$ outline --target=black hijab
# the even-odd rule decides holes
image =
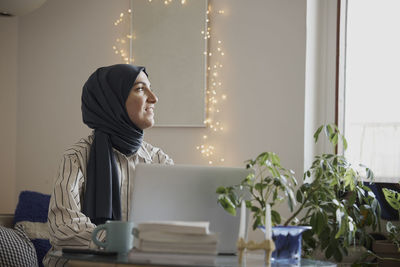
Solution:
[[[119,184],[120,178],[117,171],[113,148],[128,156],[133,154],[140,148],[143,138],[143,131],[136,126],[130,119],[126,110],[125,102],[134,83],[141,70],[145,72],[145,68],[126,64],[118,64],[97,69],[89,78],[83,87],[82,98],[82,115],[84,123],[94,130],[94,138],[90,150],[90,154],[87,167],[86,189],[85,191],[82,210],[84,214],[90,218],[93,223],[97,224],[101,224],[108,220],[121,220],[121,205]]]

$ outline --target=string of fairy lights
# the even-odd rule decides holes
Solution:
[[[219,115],[221,112],[221,103],[228,97],[224,94],[221,94],[222,82],[220,75],[220,72],[223,67],[222,60],[225,53],[222,45],[222,41],[217,39],[211,28],[210,17],[215,17],[213,16],[224,14],[223,10],[214,11],[210,4],[207,11],[207,31],[200,31],[204,38],[208,40],[208,50],[203,53],[208,56],[207,76],[208,84],[206,91],[206,118],[204,122],[207,128],[208,134],[203,134],[203,143],[195,147],[208,162],[209,165],[222,163],[226,160],[222,157],[218,156],[219,153],[216,153],[216,146],[211,143],[212,136],[224,131],[224,124],[219,119]]]
[[[200,31],[201,35],[207,42],[207,51],[204,51],[204,54],[207,58],[207,74],[206,103],[206,116],[204,123],[206,127],[205,134],[203,134],[201,143],[195,147],[201,154],[208,164],[213,165],[221,164],[226,160],[222,157],[217,152],[217,146],[212,143],[213,136],[224,132],[224,124],[219,118],[222,108],[222,102],[228,98],[226,94],[221,93],[223,84],[220,74],[223,67],[222,60],[225,55],[223,47],[222,41],[217,38],[211,28],[210,17],[221,15],[225,14],[224,10],[214,10],[209,3],[206,15],[206,29]],[[114,53],[120,56],[122,61],[127,64],[135,63],[131,52],[126,48],[130,41],[137,39],[131,32],[123,37],[117,38],[113,47]],[[122,23],[130,20],[131,12],[131,8],[125,14],[121,12],[119,17],[114,23],[115,26],[120,26]],[[164,2],[166,7],[174,0],[159,0]],[[188,0],[180,0],[182,5],[187,4]],[[158,0],[148,0],[149,4]]]

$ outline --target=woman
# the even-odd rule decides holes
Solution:
[[[89,78],[83,87],[82,100],[82,113],[84,123],[94,130],[92,134],[71,147],[64,154],[55,183],[50,202],[48,217],[48,223],[52,250],[59,250],[64,247],[81,248],[96,248],[91,238],[91,234],[97,224],[101,224],[108,220],[127,220],[129,216],[129,210],[132,188],[132,176],[137,163],[147,163],[173,164],[172,159],[161,150],[143,141],[143,130],[154,125],[154,106],[158,100],[151,87],[144,67],[135,66],[124,64],[119,64],[97,69]],[[47,265],[53,266],[60,265],[57,259],[46,256],[43,262]]]

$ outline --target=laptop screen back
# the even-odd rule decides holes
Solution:
[[[241,168],[200,166],[178,165],[138,164],[135,169],[132,200],[129,215],[129,220],[138,223],[148,221],[164,221],[168,220],[185,221],[210,221],[210,231],[219,233],[218,253],[235,253],[238,235],[240,218],[239,217],[240,211],[235,217],[227,213],[217,202],[218,196],[215,190],[220,186],[225,186],[238,184],[248,175],[249,171]]]

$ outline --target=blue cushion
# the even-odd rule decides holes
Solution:
[[[38,192],[28,191],[22,191],[19,196],[19,200],[15,211],[14,218],[14,224],[25,221],[30,222],[45,223],[47,222],[49,202],[50,202],[50,195],[44,194]],[[43,258],[48,251],[51,247],[48,239],[43,239],[35,238],[31,240],[35,247],[39,266],[43,266],[42,262]]]
[[[50,199],[50,195],[40,193],[31,191],[22,191],[19,196],[19,200],[15,211],[14,218],[14,224],[21,221],[42,222],[47,222],[48,210]]]

